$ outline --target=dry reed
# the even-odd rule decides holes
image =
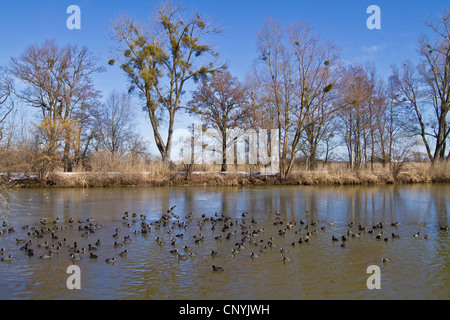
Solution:
[[[234,166],[229,165],[230,172],[220,173],[220,165],[196,165],[190,174],[186,173],[186,166],[169,166],[158,160],[146,161],[128,156],[118,156],[112,157],[106,154],[95,154],[90,160],[90,171],[86,172],[80,168],[76,168],[77,172],[69,173],[56,172],[49,174],[46,180],[40,183],[44,186],[71,187],[101,187],[124,186],[165,186],[186,185],[209,186],[240,186],[263,185],[345,185],[409,183],[446,183],[450,182],[449,162],[434,163],[403,163],[400,171],[395,173],[389,165],[374,164],[373,170],[369,167],[351,171],[345,163],[331,163],[314,171],[310,171],[301,165],[296,165],[289,176],[284,181],[275,176],[257,174],[259,167],[247,165]],[[17,182],[18,186],[27,186],[27,182]]]

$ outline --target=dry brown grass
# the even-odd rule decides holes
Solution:
[[[442,161],[444,162],[433,163],[435,164],[427,163],[409,163],[405,168],[403,175],[409,178],[413,182],[427,182],[444,183],[450,181],[450,165],[449,161]]]
[[[388,165],[384,167],[380,164],[374,164],[374,169],[367,168],[359,170],[350,170],[345,163],[333,163],[328,165],[321,171],[307,171],[302,167],[296,167],[292,175],[288,180],[298,180],[298,184],[313,185],[346,185],[369,184],[415,183],[446,183],[450,182],[450,166],[448,161],[434,164],[428,163],[403,163],[398,172],[394,172],[393,168]]]
[[[433,165],[429,163],[403,163],[400,171],[394,174],[392,169],[387,165],[383,167],[379,164],[375,164],[374,170],[367,168],[356,171],[348,169],[346,163],[332,163],[316,171],[308,171],[300,165],[295,166],[290,176],[282,181],[276,176],[267,176],[254,174],[260,167],[245,165],[228,167],[232,170],[226,173],[220,173],[220,165],[196,165],[192,174],[188,176],[183,172],[187,167],[181,166],[168,166],[160,161],[146,161],[124,157],[109,158],[103,154],[93,158],[91,164],[91,172],[57,173],[52,173],[42,185],[62,187],[100,187],[123,186],[165,186],[186,185],[209,186],[240,186],[263,185],[345,185],[409,183],[446,183],[450,182],[449,162],[437,163]]]
[[[124,186],[161,185],[167,184],[171,179],[172,173],[166,164],[159,161],[149,161],[129,155],[121,155],[117,154],[113,156],[110,152],[94,152],[89,159],[89,171],[86,172],[86,168],[81,166],[74,168],[73,172],[69,173],[59,172],[54,172],[49,175],[45,183],[49,185],[61,187],[101,187]]]

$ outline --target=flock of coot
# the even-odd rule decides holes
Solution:
[[[167,250],[167,254],[175,256],[179,261],[196,258],[198,246],[206,242],[225,241],[232,241],[230,252],[220,252],[212,249],[209,255],[213,256],[228,254],[232,256],[239,254],[248,255],[249,259],[256,259],[269,250],[278,250],[280,254],[280,260],[284,263],[292,262],[289,252],[297,247],[314,240],[317,233],[321,233],[327,228],[334,228],[335,222],[322,222],[307,219],[309,214],[307,209],[305,220],[289,220],[276,213],[272,214],[269,222],[272,227],[268,233],[266,228],[261,228],[256,220],[245,212],[236,218],[231,218],[219,213],[209,216],[202,214],[199,218],[190,213],[182,217],[175,213],[176,206],[172,206],[169,210],[162,214],[161,218],[150,222],[145,215],[125,212],[118,226],[114,227],[114,232],[104,239],[96,238],[97,232],[103,226],[90,218],[84,220],[71,218],[66,221],[62,221],[58,218],[51,221],[47,219],[40,219],[39,225],[11,226],[4,221],[0,230],[0,250],[1,262],[14,263],[15,257],[8,253],[10,248],[2,247],[2,236],[9,234],[18,234],[14,245],[19,246],[24,255],[41,259],[52,259],[54,255],[65,255],[74,263],[82,259],[100,259],[103,244],[111,244],[116,250],[114,256],[102,257],[107,264],[115,264],[118,260],[128,255],[127,245],[133,241],[132,235],[151,238],[153,233],[161,234],[162,229],[164,236],[153,236],[156,244]],[[332,235],[329,243],[339,243],[341,247],[346,247],[347,243],[353,239],[369,235],[380,241],[388,242],[401,237],[394,231],[399,228],[398,222],[391,222],[387,229],[384,223],[368,226],[348,224],[344,233]],[[68,241],[64,234],[67,229],[78,230],[79,240]],[[410,237],[430,240],[429,235],[417,232]],[[296,239],[288,244],[278,240],[290,234]],[[212,272],[222,272],[225,268],[213,264],[211,268]],[[180,240],[189,236],[191,244],[180,245]],[[203,235],[205,230],[214,235],[207,238]],[[448,231],[448,226],[440,226],[440,231]],[[81,239],[88,241],[88,245],[81,245]],[[390,258],[383,258],[381,262],[389,262]],[[283,247],[277,247],[277,243],[282,243]]]

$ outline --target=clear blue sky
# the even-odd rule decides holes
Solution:
[[[406,59],[418,61],[417,46],[419,34],[428,32],[423,21],[437,18],[446,9],[450,9],[449,0],[424,1],[420,0],[321,0],[307,1],[299,0],[259,1],[247,0],[186,0],[181,3],[187,8],[196,9],[202,14],[213,19],[224,28],[224,33],[215,38],[215,43],[223,61],[228,63],[233,74],[243,80],[256,56],[256,34],[268,16],[279,18],[285,27],[292,22],[308,21],[322,38],[330,38],[342,49],[343,57],[346,61],[372,62],[376,67],[379,76],[389,77],[391,64],[397,64]],[[30,43],[41,43],[47,39],[55,39],[58,44],[76,43],[91,49],[105,65],[112,56],[111,51],[115,43],[110,38],[109,27],[111,19],[124,12],[143,19],[150,17],[152,6],[157,2],[138,0],[121,1],[77,0],[46,0],[28,1],[3,1],[0,7],[0,66],[8,65],[11,56],[19,56]],[[112,89],[127,90],[127,80],[117,66],[107,68],[107,72],[95,78],[96,87],[106,96]],[[68,30],[65,22],[69,16],[66,12],[67,6],[77,4],[81,10],[81,30]],[[381,30],[369,30],[366,26],[366,21],[369,16],[366,12],[367,7],[373,4],[381,8]],[[152,142],[150,124],[145,119],[145,114],[137,113],[143,118],[140,122],[142,133]],[[186,127],[186,121],[193,121],[180,118],[179,127]]]

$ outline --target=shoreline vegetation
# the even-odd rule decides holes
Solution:
[[[264,174],[248,166],[224,173],[214,169],[221,165],[211,165],[206,168],[197,168],[200,170],[193,170],[189,175],[179,167],[167,169],[162,163],[157,162],[149,166],[148,171],[140,171],[126,170],[118,172],[73,172],[69,173],[59,172],[50,173],[42,178],[32,174],[3,174],[3,180],[9,188],[83,188],[106,187],[132,187],[155,186],[260,186],[283,185],[377,185],[392,184],[450,183],[450,170],[448,162],[436,163],[404,163],[397,172],[388,166],[384,168],[378,163],[373,169],[362,169],[357,171],[348,169],[345,163],[333,163],[315,171],[308,171],[299,166],[286,179],[280,179],[279,174]]]

